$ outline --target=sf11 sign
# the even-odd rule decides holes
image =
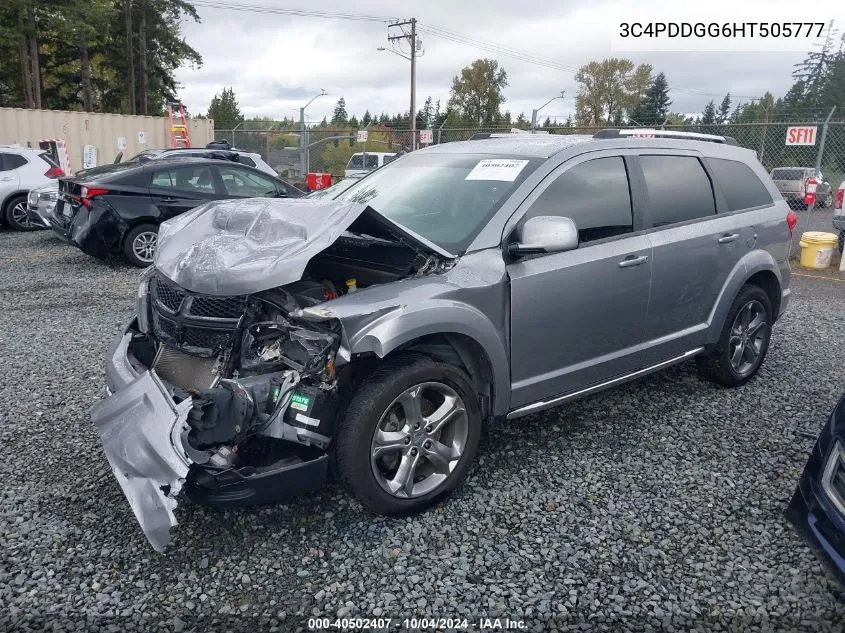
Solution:
[[[433,143],[433,134],[432,130],[421,130],[419,134],[420,142],[422,144],[429,144]]]
[[[817,126],[791,126],[787,128],[786,137],[786,146],[813,146],[816,142]]]

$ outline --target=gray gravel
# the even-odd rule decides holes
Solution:
[[[698,379],[691,365],[491,431],[466,484],[451,499],[424,515],[400,520],[371,517],[335,486],[287,505],[220,512],[183,503],[173,545],[165,557],[150,549],[109,470],[87,412],[102,393],[104,347],[130,314],[138,271],[120,264],[99,262],[59,243],[48,233],[19,234],[0,229],[0,630],[196,631],[305,629],[309,616],[379,616],[399,619],[408,616],[466,617],[474,631],[479,617],[523,619],[530,630],[687,631],[841,631],[845,617],[845,598],[781,516],[812,443],[795,432],[819,429],[843,388],[842,312],[845,305],[845,283],[795,277],[793,308],[776,329],[770,355],[758,378],[741,390],[719,389]]]

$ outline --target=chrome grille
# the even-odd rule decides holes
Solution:
[[[186,295],[185,291],[169,281],[160,276],[156,276],[152,281],[150,285],[150,290],[153,298],[167,310],[171,312],[178,312],[182,301]]]
[[[246,296],[222,297],[194,296],[188,307],[188,313],[192,316],[208,318],[230,318],[239,319],[245,310]]]

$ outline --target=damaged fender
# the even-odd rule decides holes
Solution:
[[[143,531],[154,549],[161,553],[170,540],[170,531],[177,523],[174,514],[180,492],[192,462],[182,447],[181,434],[187,431],[187,416],[193,404],[190,399],[176,405],[154,372],[147,371],[121,389],[92,408],[92,420],[99,433],[105,453],[113,472]]]

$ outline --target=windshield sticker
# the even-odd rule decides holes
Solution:
[[[487,180],[513,182],[528,162],[528,160],[488,159],[480,161],[469,173],[464,180]]]

